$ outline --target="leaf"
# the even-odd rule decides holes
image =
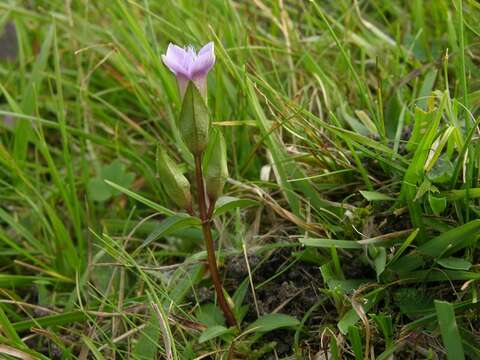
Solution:
[[[114,188],[120,191],[130,197],[140,202],[157,211],[162,214],[171,216],[176,214],[175,213],[175,212],[156,203],[136,193],[108,180],[105,180],[105,183]]]
[[[246,87],[247,97],[249,101],[260,132],[268,149],[271,153],[272,161],[272,166],[274,167],[277,181],[293,213],[298,216],[301,216],[300,207],[300,203],[293,189],[292,184],[288,182],[288,174],[286,166],[295,173],[296,168],[295,163],[290,162],[291,160],[287,155],[282,144],[279,139],[277,133],[271,131],[271,127],[258,98],[255,92],[254,84],[251,80],[247,79]]]
[[[353,240],[337,240],[333,239],[313,238],[309,238],[305,239],[301,239],[300,242],[305,245],[308,246],[316,247],[331,248],[332,246],[336,248],[351,249],[362,249],[362,245]]]
[[[112,197],[112,191],[111,187],[106,184],[102,179],[98,178],[93,178],[88,181],[87,186],[87,191],[91,200],[99,202],[104,202]]]
[[[230,330],[227,328],[223,326],[219,325],[214,325],[216,326],[209,327],[201,334],[198,340],[199,343],[202,343],[211,340],[224,334],[229,332]]]
[[[448,269],[457,270],[468,270],[472,267],[472,263],[462,258],[450,257],[447,258],[445,258],[437,260],[437,263],[444,267]]]
[[[400,312],[408,316],[413,317],[426,314],[432,310],[432,298],[425,293],[415,288],[401,288],[394,293],[394,301],[400,310]]]
[[[105,360],[105,359],[101,353],[89,338],[85,336],[82,336],[82,340],[84,343],[89,349],[93,355],[93,358],[97,360]]]
[[[386,265],[386,258],[387,260],[386,252],[385,248],[376,248],[377,252],[378,251],[376,255],[373,260],[374,265],[376,273],[378,279],[385,269]]]
[[[295,327],[300,324],[299,320],[291,316],[284,314],[268,314],[261,317],[248,326],[247,331],[250,330],[258,332],[267,332],[275,330],[274,329]]]
[[[166,236],[176,231],[189,227],[196,226],[200,226],[201,224],[200,220],[187,214],[179,213],[167,218],[160,223],[155,228],[144,241],[139,248],[142,248],[161,237]]]
[[[399,257],[394,256],[395,260],[388,264],[389,269],[399,274],[407,276],[407,274],[423,266],[425,263],[424,257],[418,254],[413,253],[409,254],[405,254],[404,256],[397,256]]]
[[[447,204],[446,198],[444,197],[438,197],[434,196],[431,194],[429,194],[428,199],[430,206],[431,207],[433,212],[436,216],[440,216],[446,208]]]
[[[205,268],[203,264],[199,264],[187,268],[183,267],[179,267],[170,278],[168,289],[168,297],[166,297],[163,305],[167,307],[173,304],[177,304],[182,303],[186,295],[193,290],[195,285],[199,283],[204,275]]]
[[[34,115],[38,109],[38,101],[37,96],[43,91],[41,87],[43,80],[46,76],[47,73],[45,69],[48,65],[55,31],[55,27],[53,24],[49,27],[39,53],[36,57],[36,61],[33,65],[33,69],[27,78],[30,80],[27,87],[23,89],[21,105],[22,113],[26,115]],[[20,164],[27,159],[27,146],[32,134],[32,130],[31,123],[26,121],[22,121],[18,123],[15,133],[13,151],[13,156]]]
[[[126,166],[118,159],[106,166],[102,167],[100,176],[89,180],[87,186],[88,193],[92,200],[100,202],[104,202],[110,199],[112,196],[119,195],[121,191],[105,184],[105,180],[110,181],[122,187],[129,187],[136,176],[132,173],[126,172]]]
[[[411,145],[415,148],[415,152],[410,164],[403,178],[401,187],[400,198],[405,201],[409,211],[411,220],[413,227],[420,229],[418,237],[420,242],[425,240],[425,232],[423,212],[420,204],[414,200],[417,192],[417,184],[423,183],[424,177],[424,166],[426,161],[432,144],[437,133],[443,110],[445,103],[445,96],[443,96],[439,108],[436,112],[425,112],[416,107],[415,116],[415,122],[414,132],[418,138],[416,143],[408,143],[407,148]],[[425,132],[422,126],[425,125]],[[415,127],[418,129],[415,133]],[[420,131],[419,125],[422,129]]]
[[[352,348],[356,360],[362,360],[364,359],[363,355],[363,348],[361,336],[359,330],[357,326],[350,326],[349,330],[348,331],[348,338]]]
[[[457,189],[449,191],[443,192],[442,191],[441,195],[446,197],[448,200],[452,201],[465,199],[467,198],[467,194],[468,192],[468,198],[470,199],[479,198],[480,196],[480,188],[469,188],[467,192],[467,190],[468,189]]]
[[[419,186],[417,191],[413,200],[415,202],[420,199],[427,193],[434,192],[438,191],[435,186],[433,186],[431,182],[427,179],[425,179],[420,186]]]
[[[157,344],[160,337],[160,327],[159,322],[156,316],[152,315],[146,326],[141,333],[135,346],[132,353],[132,359],[144,360],[155,359],[157,354]]]
[[[210,327],[221,325],[221,326],[225,325],[225,320],[224,316],[222,312],[216,305],[211,303],[207,303],[200,306],[196,313],[197,320],[202,323]]]
[[[419,253],[434,257],[438,257],[448,252],[456,251],[473,243],[474,240],[479,236],[480,226],[480,219],[477,219],[446,232],[430,240],[417,249]]]
[[[375,191],[360,191],[361,194],[366,200],[371,201],[394,201],[395,199],[385,194]]]
[[[22,341],[16,330],[8,318],[3,309],[2,305],[0,305],[0,323],[2,331],[2,333],[6,336],[13,342],[20,344],[22,344]]]
[[[258,201],[250,199],[242,199],[234,197],[228,196],[222,196],[217,200],[214,212],[214,215],[220,215],[236,208],[245,208],[250,206],[259,205]]]
[[[59,326],[68,324],[81,322],[86,319],[86,315],[81,311],[72,311],[59,314],[45,316],[43,317],[38,317],[31,320],[25,320],[17,322],[12,324],[14,329],[17,331],[22,331],[27,330],[33,327],[40,327],[44,328],[52,326]]]
[[[442,337],[443,343],[446,349],[448,360],[464,360],[465,358],[462,342],[462,339],[460,335],[453,306],[449,302],[435,300],[435,308]]]
[[[378,314],[372,314],[371,316],[372,318],[376,323],[378,327],[381,331],[383,335],[387,349],[391,347],[393,344],[393,327],[392,316],[388,314],[389,315],[382,313]]]
[[[117,159],[110,164],[102,168],[102,177],[123,187],[128,188],[134,180],[135,176],[133,173],[126,171],[126,165]],[[120,191],[115,189],[111,189],[113,195],[117,195],[121,193]]]
[[[444,184],[450,181],[454,171],[454,167],[451,161],[445,157],[447,155],[442,155],[435,164],[431,170],[427,174],[428,179],[433,183],[440,184]]]
[[[407,248],[413,241],[416,237],[419,231],[419,229],[415,229],[407,238],[402,244],[399,249],[395,252],[394,256],[391,259],[386,266],[387,267],[388,267],[396,262]]]
[[[342,333],[343,334],[347,334],[349,328],[357,323],[360,319],[360,318],[356,310],[352,308],[344,314],[340,320],[338,321],[337,326]],[[379,294],[384,290],[381,288],[374,290],[364,296],[360,303],[362,304],[363,311],[366,313],[379,301],[380,297]]]

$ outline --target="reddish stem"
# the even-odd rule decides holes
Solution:
[[[195,158],[195,170],[197,189],[197,194],[200,216],[202,223],[203,234],[207,251],[208,263],[216,293],[218,302],[224,314],[229,326],[237,326],[237,323],[233,313],[228,304],[225,298],[222,285],[216,261],[215,252],[211,230],[211,214],[207,213],[207,204],[201,162],[201,155],[197,155]]]

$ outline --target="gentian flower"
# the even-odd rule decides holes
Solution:
[[[3,119],[4,125],[10,128],[13,128],[15,125],[16,121],[13,116],[9,115],[5,115]]]
[[[165,54],[161,56],[164,63],[176,77],[182,99],[185,94],[186,89],[189,81],[192,81],[196,86],[204,98],[206,97],[206,78],[209,72],[215,63],[214,44],[213,42],[209,42],[196,53],[195,49],[191,46],[183,48],[170,43]]]

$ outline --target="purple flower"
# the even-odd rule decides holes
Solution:
[[[14,127],[16,122],[13,116],[9,115],[5,115],[3,121],[6,127],[12,128]]]
[[[161,56],[164,63],[176,77],[182,98],[183,98],[189,81],[193,81],[204,98],[206,97],[206,78],[209,72],[215,63],[214,44],[213,42],[209,42],[196,53],[193,46],[182,48],[174,44],[170,43],[165,54]]]

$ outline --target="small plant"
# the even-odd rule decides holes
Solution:
[[[182,99],[182,105],[179,122],[179,127],[184,140],[194,159],[195,168],[196,196],[198,211],[198,216],[201,222],[207,252],[209,268],[219,304],[229,325],[236,327],[237,323],[232,311],[226,300],[216,260],[211,228],[212,218],[216,201],[221,194],[228,175],[225,141],[221,132],[217,130],[211,134],[210,120],[206,102],[207,94],[207,86],[206,79],[215,62],[214,45],[211,41],[196,53],[193,47],[182,48],[172,44],[168,46],[166,54],[162,56],[163,61],[168,68],[175,74]],[[165,190],[174,203],[185,210],[191,215],[195,215],[192,199],[190,183],[175,163],[164,150],[160,150],[159,163],[159,170]],[[213,150],[204,163],[205,151],[209,142]]]

